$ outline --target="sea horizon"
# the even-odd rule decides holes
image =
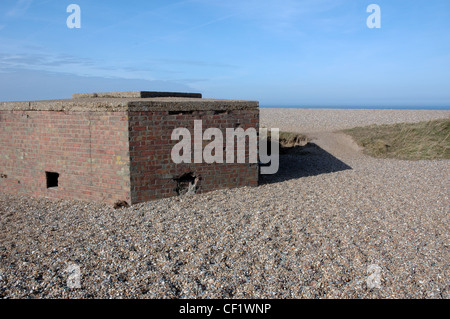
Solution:
[[[377,110],[429,110],[429,111],[433,110],[437,110],[446,111],[450,110],[450,106],[278,106],[264,105],[260,105],[260,108],[287,108],[292,109],[290,108],[297,109],[357,109],[372,110],[370,109]]]

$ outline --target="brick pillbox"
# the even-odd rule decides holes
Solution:
[[[259,128],[259,103],[254,101],[203,99],[201,94],[184,93],[138,92],[74,94],[72,99],[22,102],[0,102],[0,192],[36,197],[46,197],[54,199],[75,199],[112,204],[121,201],[133,204],[161,198],[180,195],[187,191],[201,193],[219,189],[247,186],[256,186],[258,182],[258,164],[246,163],[201,164],[189,163],[175,164],[171,158],[171,150],[180,141],[170,140],[174,129],[184,127],[194,134],[194,120],[203,120],[203,131],[211,127],[218,128],[222,131],[225,142],[226,128]],[[246,142],[246,154],[248,159],[248,141]],[[205,146],[210,141],[203,141]]]

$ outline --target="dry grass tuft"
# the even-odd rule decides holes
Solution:
[[[402,123],[390,125],[374,125],[363,127],[357,127],[352,129],[344,130],[343,132],[353,137],[356,142],[364,148],[364,152],[371,156],[383,158],[394,158],[406,160],[433,160],[450,159],[450,142],[449,138],[450,132],[450,119],[442,119],[416,123]]]

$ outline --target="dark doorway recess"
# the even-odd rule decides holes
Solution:
[[[57,188],[58,186],[59,173],[51,172],[46,172],[46,176],[47,188]]]

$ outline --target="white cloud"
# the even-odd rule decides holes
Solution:
[[[21,16],[26,13],[26,12],[30,6],[32,4],[33,0],[18,0],[17,2],[7,13],[8,16],[13,17]]]
[[[232,0],[228,1],[213,1],[207,0],[204,5],[212,4],[221,7],[241,16],[247,18],[273,21],[286,22],[294,19],[295,20],[302,16],[328,11],[342,4],[342,0],[286,0],[282,1],[276,0],[268,0],[264,1],[258,0],[236,1]]]
[[[325,12],[331,11],[344,4],[346,0],[285,0],[281,1],[277,0],[230,0],[226,1],[218,0],[196,0],[206,6],[215,6],[222,12],[230,13],[237,17],[247,21],[252,21],[254,25],[270,33],[287,36],[304,34],[301,25],[305,25],[305,21],[313,20]]]

